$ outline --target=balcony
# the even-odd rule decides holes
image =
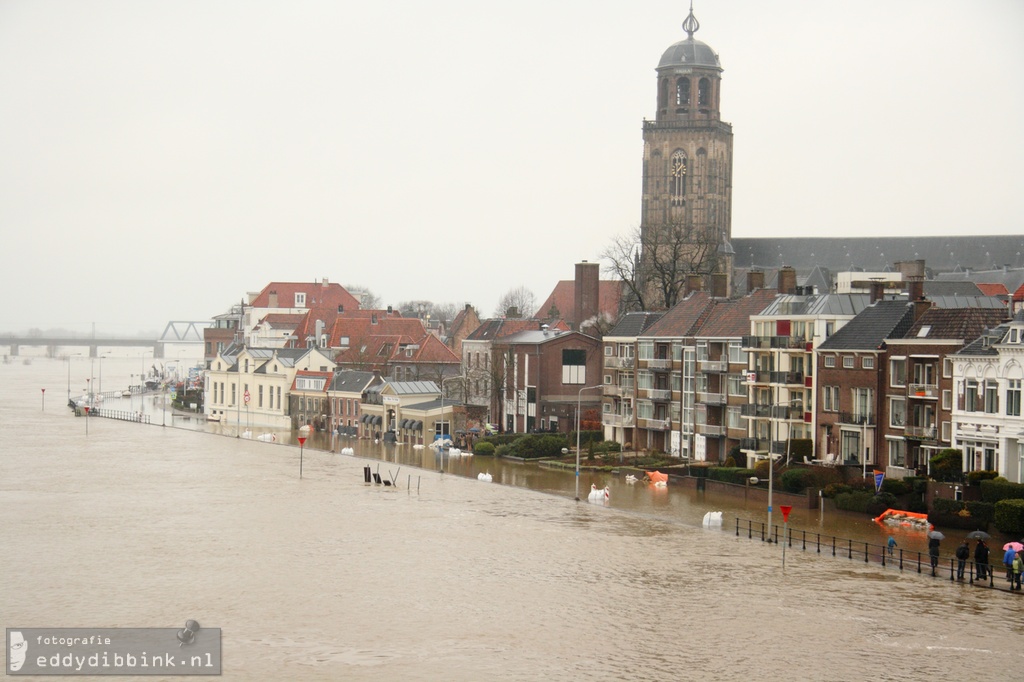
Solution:
[[[766,439],[752,438],[742,438],[740,441],[740,449],[743,450],[758,452],[767,452],[769,445],[769,441]]]
[[[630,369],[634,367],[634,357],[609,356],[604,358],[604,367],[611,369]]]
[[[723,393],[701,392],[697,391],[697,402],[709,405],[724,405],[727,401],[726,395]]]
[[[606,426],[619,427],[628,427],[633,426],[633,415],[626,415],[626,416],[610,413],[606,413],[602,415],[602,424]]]
[[[605,385],[603,391],[603,395],[608,396],[633,397],[634,393],[634,388],[630,386]]]
[[[761,404],[750,403],[741,405],[741,416],[745,417],[760,418],[767,418],[770,413],[771,406],[766,404]]]
[[[643,361],[646,365],[647,368],[652,369],[666,370],[671,369],[672,363],[671,359],[664,358],[652,359],[654,358]]]
[[[706,424],[698,424],[696,424],[696,432],[706,436],[715,437],[721,437],[724,433],[724,429],[722,425]]]
[[[917,426],[907,425],[904,430],[905,436],[906,438],[916,440],[926,440],[933,441],[937,439],[937,428],[934,426]]]
[[[650,400],[665,401],[671,400],[671,390],[667,389],[659,389],[654,388],[646,390],[647,396]]]
[[[912,383],[907,385],[907,397],[914,398],[920,398],[937,399],[939,395],[939,389],[937,385],[931,384],[920,384]]]
[[[839,415],[839,422],[843,424],[866,426],[874,426],[876,422],[876,418],[874,414],[851,413],[841,412]]]
[[[783,420],[803,420],[804,416],[802,405],[795,405],[791,406],[785,405],[772,405],[770,413],[771,418]]]
[[[717,373],[727,372],[729,364],[727,360],[702,360],[698,362],[700,371],[708,373],[710,372]]]
[[[804,374],[801,372],[794,372],[770,372],[769,383],[778,384],[802,386],[804,382]]]
[[[655,419],[651,418],[649,419],[642,420],[641,427],[651,430],[668,430],[670,427],[670,420],[666,419]]]

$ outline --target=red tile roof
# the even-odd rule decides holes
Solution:
[[[256,308],[294,308],[294,293],[306,293],[305,307],[312,308],[319,306],[329,306],[335,309],[340,305],[347,309],[357,310],[359,306],[358,300],[339,284],[325,282],[272,282],[266,285],[263,289],[252,301],[251,305]],[[277,306],[271,306],[270,296],[273,291],[277,296]]]
[[[1009,292],[1004,284],[1000,283],[976,283],[976,285],[986,296],[1005,296],[1009,294]]]
[[[582,321],[575,320],[575,280],[563,280],[558,282],[552,291],[535,313],[534,317],[540,319],[560,318],[573,325],[577,324]],[[622,282],[618,280],[599,280],[598,303],[599,312],[609,315],[613,320],[618,318],[622,294]],[[557,311],[553,316],[553,306]]]
[[[775,297],[777,292],[773,289],[758,289],[739,299],[718,302],[709,312],[707,320],[697,332],[698,336],[712,338],[732,338],[750,335],[750,317],[759,313],[767,307]]]
[[[706,315],[716,302],[703,291],[696,291],[691,294],[666,312],[659,321],[654,324],[644,332],[643,337],[671,337],[676,338],[692,336],[698,331],[701,325],[706,319]]]

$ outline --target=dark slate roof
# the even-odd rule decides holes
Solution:
[[[948,340],[972,341],[982,334],[985,329],[997,326],[1006,320],[1007,310],[975,308],[963,309],[946,309],[933,307],[926,311],[905,333],[901,338],[908,339],[918,338]]]
[[[1024,268],[1003,267],[995,270],[984,270],[980,271],[962,270],[935,274],[936,279],[949,281],[966,280],[981,284],[1001,284],[1011,293],[1024,285]],[[1018,259],[1015,255],[1011,260]]]
[[[925,280],[923,283],[923,290],[925,295],[929,297],[938,296],[979,296],[984,295],[980,288],[972,281]]]
[[[863,310],[819,346],[820,350],[875,350],[890,336],[901,337],[905,331],[913,322],[913,306],[909,302],[898,300],[879,300]]]
[[[351,392],[361,391],[373,378],[374,374],[371,372],[352,370],[343,370],[335,372],[329,386],[328,390],[332,391]]]
[[[936,307],[956,309],[981,308],[1000,309],[1006,309],[1006,303],[997,297],[987,296],[972,296],[968,297],[956,296],[928,296],[929,300],[931,300]]]
[[[1009,328],[1009,323],[1005,323],[995,328],[986,330],[977,338],[955,353],[955,355],[984,356],[997,356],[999,353],[994,344],[999,343],[1006,334]]]
[[[871,297],[867,294],[825,294],[821,295],[778,295],[761,314],[767,316],[805,316],[856,315],[869,305]]]
[[[663,312],[651,312],[644,311],[640,312],[631,312],[623,315],[613,329],[604,335],[607,337],[634,338],[643,333],[663,316]]]
[[[735,266],[740,268],[757,267],[768,269],[789,265],[806,270],[818,264],[835,272],[861,268],[867,271],[883,271],[897,262],[924,259],[929,270],[945,272],[957,269],[984,270],[1000,268],[1004,265],[1016,268],[1024,266],[1024,235],[995,235],[908,237],[835,237],[767,238],[742,238],[733,236],[732,245],[735,251]]]

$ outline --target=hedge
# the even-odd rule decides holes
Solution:
[[[604,435],[603,431],[597,430],[581,430],[579,433],[580,444],[581,448],[593,442],[596,444],[604,440]],[[571,446],[575,446],[577,439],[577,431],[570,431],[567,437],[567,441]]]
[[[967,473],[967,485],[979,485],[982,481],[995,479],[999,475],[997,471],[991,470],[978,470]]]
[[[1007,481],[983,480],[980,484],[982,500],[993,504],[1006,499],[1024,499],[1024,484],[1012,483]]]
[[[932,510],[929,514],[929,521],[935,525],[968,530],[986,530],[994,517],[995,510],[993,504],[985,502],[968,502],[937,498],[933,502]]]
[[[1024,499],[1006,499],[996,502],[994,506],[994,522],[996,527],[1002,532],[1017,536],[1024,534]]]
[[[802,492],[808,487],[810,478],[809,473],[805,468],[796,468],[784,471],[780,478],[781,487],[785,492],[794,493],[798,493]]]
[[[565,446],[565,440],[563,436],[557,435],[527,434],[520,437],[510,444],[510,455],[527,459],[534,459],[548,457],[556,457],[561,455],[561,451]]]
[[[474,445],[473,451],[476,455],[493,455],[496,449],[494,444],[490,442],[479,442]]]
[[[835,503],[837,508],[849,511],[867,513],[874,517],[879,515],[887,509],[892,508],[896,501],[896,497],[888,493],[881,493],[876,495],[868,491],[841,492],[835,496]]]
[[[753,469],[749,469],[737,467],[711,467],[704,468],[709,479],[733,484],[744,485],[749,478],[755,474]]]

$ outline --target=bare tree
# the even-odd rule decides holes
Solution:
[[[528,289],[525,286],[521,285],[507,291],[500,299],[494,313],[494,317],[502,317],[506,315],[510,308],[516,308],[520,317],[531,317],[536,311],[537,304],[535,295]]]
[[[635,310],[666,309],[673,307],[680,299],[685,288],[687,274],[708,275],[718,270],[720,263],[718,252],[718,237],[714,230],[699,229],[681,222],[649,226],[643,231],[638,227],[625,234],[615,237],[602,254],[607,263],[605,271],[623,281],[629,295],[628,307]]]
[[[435,303],[431,301],[423,300],[412,300],[399,303],[397,308],[405,317],[418,317],[425,320],[428,316],[432,319],[444,322],[450,322],[461,308],[453,303]]]
[[[360,308],[365,309],[379,309],[381,305],[380,298],[367,287],[359,285],[346,285],[345,289],[356,298],[360,300]]]

